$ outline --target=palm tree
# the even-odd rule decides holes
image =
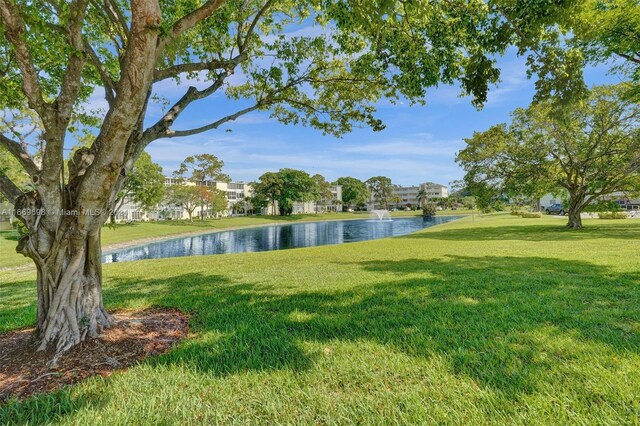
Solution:
[[[428,199],[427,191],[423,188],[418,191],[416,198],[419,204],[419,207],[422,208],[424,204]]]
[[[400,196],[396,195],[392,195],[390,199],[390,202],[397,205],[395,206],[398,207],[399,207],[402,201],[402,199]]]

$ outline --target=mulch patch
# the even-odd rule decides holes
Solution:
[[[55,368],[51,368],[46,364],[53,358],[53,350],[48,352],[34,352],[37,347],[33,328],[14,331],[0,335],[0,405],[12,397],[24,398],[33,394],[52,391],[81,381],[91,376],[99,375],[105,377],[111,375],[114,371],[124,369],[139,362],[149,356],[162,354],[168,352],[176,342],[186,337],[188,333],[188,319],[186,315],[174,309],[147,309],[140,311],[122,311],[112,314],[117,321],[114,326],[106,330],[98,338],[86,340],[61,356]]]

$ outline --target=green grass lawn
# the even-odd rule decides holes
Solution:
[[[211,219],[202,221],[198,220],[191,222],[184,220],[177,221],[143,222],[120,224],[115,227],[104,226],[102,233],[102,242],[104,246],[151,238],[166,237],[193,232],[204,232],[237,227],[256,226],[277,223],[288,223],[323,220],[363,219],[369,217],[370,213],[366,212],[358,212],[348,213],[339,213],[311,214],[286,216],[259,216],[224,218],[217,220]],[[0,269],[6,268],[25,267],[32,264],[31,260],[15,252],[18,238],[18,234],[11,230],[0,230]],[[413,216],[421,214],[415,211],[399,211],[391,213],[394,217]],[[438,212],[439,215],[472,214],[470,210],[462,210],[454,211],[449,210]]]
[[[191,313],[192,337],[178,345],[172,352],[107,378],[95,378],[55,393],[12,402],[0,408],[0,423],[51,422],[66,424],[310,423],[579,424],[638,424],[640,414],[640,221],[585,220],[586,229],[577,232],[564,229],[564,221],[555,218],[525,219],[505,214],[463,219],[403,237],[304,249],[105,264],[105,299],[108,309],[170,306]],[[0,333],[35,322],[35,293],[32,270],[0,271]]]

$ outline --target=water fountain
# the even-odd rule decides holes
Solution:
[[[388,210],[372,210],[371,213],[370,218],[382,221],[390,221],[392,220]]]

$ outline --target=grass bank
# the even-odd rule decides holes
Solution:
[[[105,265],[105,297],[108,309],[171,306],[191,313],[192,337],[167,354],[109,378],[95,378],[72,388],[0,407],[0,424],[25,421],[69,424],[246,423],[335,423],[608,424],[637,423],[640,413],[640,260],[640,221],[585,220],[586,228],[579,232],[564,230],[564,222],[553,218],[529,219],[503,215],[464,219],[403,237],[305,249],[119,263]],[[35,318],[35,294],[32,271],[0,271],[0,332],[32,324]]]

